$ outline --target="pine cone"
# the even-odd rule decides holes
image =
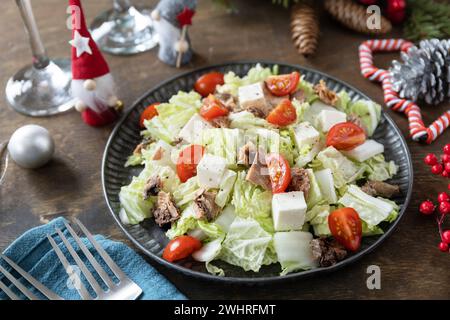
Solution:
[[[403,63],[397,61],[393,61],[390,71],[392,76],[393,89],[398,92],[400,97],[414,101],[423,100],[428,104],[436,105],[442,102],[446,99],[450,99],[450,40],[445,40],[432,39],[420,41],[418,48],[415,46],[409,49],[408,53],[401,52]]]
[[[291,17],[291,26],[292,38],[293,42],[299,53],[305,56],[313,54],[316,50],[318,42],[319,32],[319,24],[317,15],[313,7],[306,4],[297,4],[292,8]]]
[[[325,0],[324,5],[325,10],[341,23],[347,27],[351,29],[362,33],[371,34],[383,34],[392,30],[392,26],[389,20],[382,16],[380,18],[380,29],[369,29],[367,26],[367,21],[371,14],[366,12],[366,7],[350,0]]]

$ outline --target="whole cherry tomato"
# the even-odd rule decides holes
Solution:
[[[194,86],[195,90],[204,97],[208,96],[209,94],[213,94],[215,90],[217,85],[223,85],[224,83],[224,76],[222,73],[218,72],[211,72],[201,76],[201,77],[197,79]]]
[[[191,236],[184,235],[175,238],[170,241],[165,248],[163,252],[163,258],[168,261],[172,262],[183,259],[189,256],[194,252],[198,250],[202,247],[202,243],[197,239]]]

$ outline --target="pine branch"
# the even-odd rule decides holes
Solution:
[[[441,39],[450,37],[450,4],[438,2],[431,0],[408,0],[409,16],[404,28],[405,37],[414,41],[430,38],[437,38]]]

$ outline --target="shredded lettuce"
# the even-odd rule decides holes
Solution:
[[[340,111],[346,112],[349,107],[351,102],[351,98],[350,97],[346,91],[342,90],[337,94],[338,98],[338,100],[336,104],[336,108],[342,110]]]
[[[319,160],[324,168],[328,168],[332,170],[335,186],[336,188],[340,188],[346,185],[355,181],[356,179],[360,178],[364,171],[364,168],[360,168],[336,149],[331,146],[320,152],[317,156],[317,160]]]
[[[364,174],[367,178],[369,180],[384,181],[392,178],[396,174],[398,170],[398,166],[392,161],[386,162],[383,154],[379,154],[361,163],[361,165],[364,169]]]
[[[142,164],[144,160],[141,153],[134,153],[128,157],[126,162],[124,166],[126,167],[133,166],[137,166]]]
[[[149,120],[145,120],[144,124],[146,128],[141,134],[145,137],[150,137],[163,140],[168,143],[170,143],[175,140],[178,134],[183,127],[198,110],[201,106],[201,96],[197,93],[193,91],[188,93],[180,91],[180,92],[172,97],[169,101],[169,103],[163,103],[157,106],[156,107],[159,115]]]
[[[256,218],[269,217],[271,214],[271,209],[272,193],[259,187],[252,183],[245,180],[246,172],[239,172],[234,186],[233,195],[231,203],[234,205],[236,214],[242,217],[251,217]]]
[[[310,108],[310,104],[307,102],[299,102],[298,100],[294,99],[292,101],[293,106],[295,107],[296,111],[297,118],[294,124],[294,125],[300,123],[304,121],[304,115],[306,111]]]
[[[213,128],[211,129],[207,129],[203,131],[199,139],[195,143],[205,146],[207,153],[224,158],[226,159],[227,163],[230,168],[236,168],[237,164],[238,152],[239,148],[243,145],[243,137],[241,129],[217,128]]]
[[[360,117],[363,123],[366,127],[368,131],[368,136],[372,136],[376,129],[381,118],[381,105],[377,104],[372,101],[364,100],[359,100],[350,104],[346,111],[349,114],[354,114]]]
[[[236,217],[236,218],[231,225],[229,230],[222,245],[222,250],[219,255],[218,258],[233,265],[242,267],[246,271],[252,270],[257,273],[265,261],[267,263],[270,261],[265,260],[267,248],[273,237],[263,229],[256,220],[249,218],[245,218]]]
[[[229,72],[224,75],[224,85],[216,87],[219,93],[229,93],[233,95],[237,95],[239,87],[252,84],[263,81],[270,76],[278,73],[278,66],[274,66],[272,70],[269,68],[265,68],[258,64],[249,70],[246,76],[242,77],[237,76],[234,72]]]
[[[318,97],[314,90],[313,84],[309,82],[304,79],[304,76],[301,76],[301,78],[297,87],[298,90],[302,90],[304,92],[306,99],[307,102],[311,103],[318,99]]]
[[[158,175],[161,180],[163,187],[162,189],[166,192],[172,193],[178,187],[180,182],[178,177],[172,168],[165,166],[161,166],[153,161],[146,162],[145,168],[141,172],[138,177],[134,177],[129,185],[122,187],[119,196],[120,202],[123,210],[124,210],[129,224],[136,224],[151,216],[151,209],[153,208],[154,198],[152,197],[144,201],[143,194],[144,188],[147,181],[152,175]]]
[[[371,228],[378,225],[381,221],[387,221],[392,215],[397,216],[393,211],[398,211],[398,206],[393,202],[379,197],[375,198],[365,193],[356,185],[350,185],[342,198],[338,200],[339,203],[347,207],[351,207],[357,211],[361,219],[366,222],[368,227]]]
[[[231,170],[227,170],[222,178],[222,180],[219,187],[219,190],[215,198],[215,203],[222,208],[229,202],[231,193],[232,193],[235,181],[236,181],[237,176],[236,172],[235,172]]]
[[[154,204],[154,199],[150,198],[144,201],[143,194],[143,190],[146,182],[143,178],[134,177],[129,185],[122,187],[119,194],[120,203],[125,215],[122,219],[124,223],[131,224],[137,224],[147,218],[151,217],[151,210]]]
[[[230,128],[246,129],[259,128],[272,128],[273,126],[264,119],[257,117],[250,112],[246,111],[240,111],[242,112],[233,113],[229,114]]]
[[[173,197],[175,201],[175,203],[179,208],[183,208],[187,205],[194,200],[196,192],[201,188],[198,184],[198,180],[196,176],[194,176],[186,181],[186,182],[180,184],[178,188],[173,192]]]
[[[306,212],[305,221],[309,222],[313,228],[315,236],[327,236],[331,235],[328,224],[328,217],[332,209],[329,205],[325,204],[318,204]]]
[[[192,204],[182,211],[180,217],[177,221],[173,223],[170,229],[166,232],[166,236],[170,239],[186,234],[188,231],[196,229],[198,225],[198,221]]]
[[[318,203],[323,200],[323,196],[319,185],[312,169],[306,169],[309,179],[310,183],[310,187],[308,197],[306,200],[308,208],[311,208]]]

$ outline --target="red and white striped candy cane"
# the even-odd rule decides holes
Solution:
[[[381,82],[384,93],[384,99],[386,106],[396,111],[405,113],[408,117],[410,134],[413,140],[429,143],[433,142],[438,136],[442,134],[444,130],[450,126],[450,110],[447,111],[436,120],[428,127],[425,126],[423,121],[420,107],[412,101],[406,99],[400,98],[398,94],[392,87],[392,78],[389,71],[375,67],[373,63],[373,52],[383,52],[402,51],[407,52],[414,44],[410,42],[402,39],[377,39],[365,41],[359,46],[359,53],[361,72],[364,77],[372,81]]]

